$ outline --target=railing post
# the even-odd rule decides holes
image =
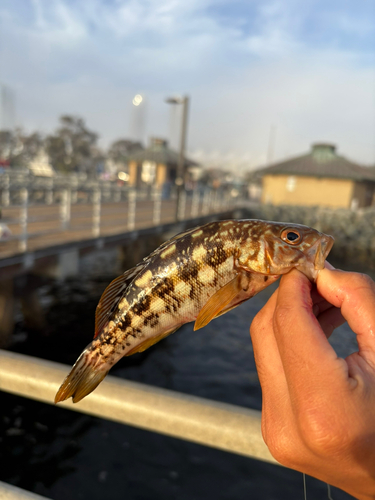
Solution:
[[[178,206],[178,211],[177,209],[178,216],[178,220],[182,220],[185,219],[186,199],[186,190],[184,189],[182,190],[180,190],[180,195],[177,200]]]
[[[78,195],[78,180],[75,176],[74,178],[71,178],[70,184],[70,188],[71,204],[75,204],[77,203]]]
[[[136,190],[133,189],[128,192],[128,228],[129,230],[133,230],[135,226],[135,220],[136,202],[136,198],[137,194]]]
[[[222,202],[222,208],[226,211],[229,205],[229,198],[228,191],[226,190],[223,195]]]
[[[161,216],[161,189],[160,189],[156,187],[153,191],[153,198],[154,202],[153,211],[153,223],[154,225],[158,225],[160,224]]]
[[[64,189],[61,193],[60,219],[61,227],[62,230],[67,230],[69,226],[70,222],[71,210],[71,194],[70,189]]]
[[[3,180],[2,195],[2,206],[4,207],[9,206],[10,202],[10,195],[9,191],[10,183],[9,176],[8,174],[4,174]]]
[[[76,204],[77,202],[78,197],[78,193],[77,188],[74,188],[71,192],[71,204]]]
[[[53,182],[54,184],[53,178],[47,180],[47,185],[48,183],[45,193],[45,202],[47,205],[51,205],[53,202]]]
[[[218,190],[216,189],[213,194],[213,206],[214,212],[218,212],[219,210],[220,203],[219,194]]]
[[[210,194],[209,201],[210,199],[209,206],[209,213],[215,212],[215,190],[213,189],[211,189]]]
[[[27,233],[28,217],[28,188],[21,188],[20,193],[21,202],[20,217],[20,232],[19,249],[22,253],[27,251],[27,243],[28,237]]]
[[[116,185],[114,187],[113,200],[115,203],[119,203],[121,200],[121,187]]]
[[[200,194],[198,188],[195,188],[193,191],[192,199],[191,212],[191,217],[193,218],[198,216],[199,214],[199,210]]]
[[[104,182],[102,182],[101,185],[101,197],[104,203],[110,201],[111,199],[110,187]]]
[[[226,192],[225,199],[225,203],[224,208],[227,209],[231,207],[231,192],[227,190]]]
[[[205,189],[203,197],[203,200],[202,213],[206,215],[208,214],[210,209],[210,205],[211,191],[207,189]]]
[[[101,193],[100,188],[98,188],[93,191],[93,229],[92,229],[94,238],[95,237],[99,237],[100,233],[100,229],[101,207]]]

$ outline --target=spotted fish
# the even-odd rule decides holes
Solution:
[[[139,264],[113,281],[103,293],[96,310],[96,328],[94,340],[82,353],[56,394],[55,403],[72,397],[74,402],[78,402],[95,389],[115,363],[121,358],[144,350],[174,332],[183,324],[195,320],[195,330],[207,325],[211,320],[225,313],[256,294],[293,268],[297,268],[314,282],[319,270],[323,268],[325,260],[333,244],[333,238],[306,226],[257,220],[228,220],[209,223],[179,234],[159,247]]]

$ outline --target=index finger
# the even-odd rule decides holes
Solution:
[[[342,366],[344,360],[339,360],[335,352],[329,343],[318,321],[313,312],[311,294],[311,282],[299,271],[294,270],[281,278],[274,317],[274,332],[287,381],[290,389],[304,384],[304,388],[323,385],[336,369],[344,370],[343,374],[347,377],[347,368]]]

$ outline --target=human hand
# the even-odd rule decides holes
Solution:
[[[250,329],[258,373],[263,392],[262,429],[263,437],[273,456],[283,465],[303,472],[342,489],[361,500],[375,499],[375,284],[369,277],[355,273],[324,269],[319,274],[315,288],[303,274],[294,270],[281,278],[280,286],[255,318]],[[344,360],[338,357],[326,339],[345,318],[356,335],[359,349]]]

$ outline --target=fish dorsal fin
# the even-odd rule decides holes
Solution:
[[[194,227],[194,228],[181,232],[171,238],[163,243],[156,249],[153,252],[143,259],[145,262],[149,262],[154,256],[159,254],[166,248],[177,240],[186,236],[196,231],[200,227]]]
[[[239,294],[242,289],[241,282],[242,278],[240,274],[238,275],[215,293],[201,309],[195,321],[194,330],[195,331],[205,326],[213,319],[220,314],[222,310],[226,308],[235,297]]]
[[[95,338],[99,335],[105,326],[112,311],[116,308],[126,289],[134,278],[144,266],[139,265],[128,270],[109,284],[103,293],[98,304],[95,315]]]

